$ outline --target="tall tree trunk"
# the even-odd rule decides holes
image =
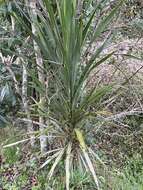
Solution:
[[[29,135],[30,133],[30,138],[31,146],[33,147],[35,146],[35,142],[34,129],[32,121],[31,120],[30,114],[29,109],[28,100],[27,96],[28,96],[27,92],[28,88],[27,89],[28,85],[28,76],[26,66],[24,62],[23,65],[23,69],[22,84],[22,95],[23,107],[25,112],[27,116],[27,119],[30,121],[32,122],[27,122],[29,123],[27,124]]]
[[[34,40],[33,42],[35,54],[37,67],[38,73],[39,82],[40,81],[43,86],[45,83],[44,68],[43,61],[42,57],[41,52],[36,42]],[[45,127],[44,129],[43,125],[45,122],[44,118],[43,116],[39,116],[39,123],[41,123],[40,130],[41,133],[40,138],[41,153],[43,153],[47,151],[47,138],[45,134]],[[30,0],[29,4],[30,6],[31,11],[31,15],[32,21],[33,21],[31,25],[32,27],[32,32],[35,36],[37,32],[36,29],[35,22],[37,19],[37,13],[36,0]],[[43,105],[44,103],[45,98],[41,93],[40,95],[40,105]]]

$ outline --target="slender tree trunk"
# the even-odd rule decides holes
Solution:
[[[28,88],[27,89],[28,85],[28,78],[26,66],[23,62],[23,69],[22,84],[22,95],[23,107],[25,112],[27,116],[27,118],[30,122],[31,121],[30,123],[29,121],[27,125],[28,127],[28,131],[30,135],[30,140],[32,148],[33,147],[35,146],[35,142],[34,129],[32,121],[31,120],[29,109],[28,100],[27,96],[28,96],[27,92]]]
[[[44,70],[43,60],[42,57],[41,52],[36,42],[34,40],[33,42],[34,48],[36,59],[37,68],[38,72],[38,76],[39,80],[43,86],[45,83],[45,78],[43,70]],[[47,137],[45,135],[45,129],[42,124],[46,123],[45,122],[44,118],[43,116],[39,116],[39,123],[41,123],[40,130],[41,134],[40,139],[41,153],[43,153],[47,151]],[[32,26],[32,31],[35,36],[37,32],[36,30],[35,21],[37,20],[37,16],[36,9],[37,11],[36,4],[36,0],[30,0],[29,5],[30,5],[31,13],[31,17],[33,21]],[[44,96],[40,94],[40,105],[43,105],[44,103],[45,98]]]

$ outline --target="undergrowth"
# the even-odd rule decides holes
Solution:
[[[22,154],[17,155],[20,147],[18,148],[13,147],[5,150],[2,156],[1,163],[0,176],[1,174],[0,183],[0,190],[5,190],[9,189],[14,190],[65,190],[65,180],[64,165],[61,161],[59,168],[60,171],[63,170],[63,172],[58,173],[58,170],[55,171],[56,178],[49,182],[47,176],[48,167],[43,170],[39,170],[40,166],[44,159],[44,157],[39,157],[31,154],[27,155],[20,155]],[[143,190],[143,162],[142,155],[137,154],[130,158],[126,158],[126,162],[122,168],[118,168],[114,166],[112,167],[107,167],[102,170],[98,168],[98,173],[101,189],[102,190]],[[90,175],[86,173],[84,175],[77,169],[73,174],[71,179],[70,186],[70,190],[95,190],[96,188],[94,183]],[[99,168],[104,166],[98,165]]]

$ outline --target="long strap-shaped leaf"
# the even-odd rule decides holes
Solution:
[[[72,145],[70,142],[67,148],[66,157],[65,164],[66,178],[66,189],[69,190],[70,190],[70,161],[71,157]]]
[[[60,162],[63,155],[65,151],[64,147],[60,152],[56,159],[55,160],[55,161],[52,166],[48,175],[48,179],[50,180],[53,175],[55,169],[59,162]]]
[[[94,40],[98,38],[105,29],[111,22],[117,12],[118,11],[125,0],[122,0],[118,3],[120,4],[117,4],[113,10],[104,18],[103,19],[98,25],[94,33],[93,38]]]
[[[74,99],[77,99],[77,97],[81,89],[83,84],[89,75],[92,70],[101,64],[106,60],[113,55],[114,52],[110,53],[104,57],[102,58],[98,61],[95,60],[99,57],[100,54],[106,46],[107,44],[110,40],[110,39],[108,36],[107,38],[103,43],[96,51],[87,64],[81,74],[78,80],[77,79],[77,83],[74,90]]]
[[[93,177],[98,190],[100,189],[99,186],[98,180],[96,174],[95,169],[94,171],[94,167],[92,163],[88,154],[88,150],[86,145],[84,139],[82,132],[78,129],[75,129],[75,134],[76,132],[77,139],[79,142],[81,149],[83,153],[83,155],[85,159],[88,166],[89,170],[91,173]]]
[[[40,168],[41,169],[45,167],[47,165],[55,158],[60,154],[61,150],[59,151],[54,154],[41,165]]]
[[[98,190],[100,189],[99,184],[96,173],[94,169],[94,167],[90,158],[87,151],[84,149],[82,149],[83,154],[88,166],[91,173],[93,177]]]
[[[90,29],[91,24],[93,20],[97,10],[101,5],[102,3],[108,1],[106,0],[101,0],[103,1],[99,1],[93,11],[93,12],[90,17],[87,23],[86,24],[85,28],[84,26],[83,35],[83,40],[82,38],[83,41],[83,45],[86,38],[86,36],[87,36]]]
[[[94,33],[92,41],[96,41],[94,40],[97,39],[99,37],[106,27],[107,27],[114,17],[116,13],[119,9],[124,1],[125,0],[121,0],[119,4],[103,19],[99,24],[96,29]],[[79,80],[78,84],[75,89],[75,92],[73,93],[77,93],[78,92],[80,88],[83,83],[84,79],[85,81],[86,76],[88,76],[90,67],[93,63],[95,60],[99,55],[105,46],[107,42],[109,40],[107,37],[107,41],[106,40],[100,48],[98,48],[98,49],[94,56],[90,59],[90,61],[85,68]],[[92,18],[91,19],[92,21]]]
[[[59,29],[58,30],[57,22],[55,18],[56,18],[54,14],[54,11],[51,5],[51,1],[49,0],[43,0],[43,1],[45,4],[47,11],[49,15],[49,19],[51,26],[53,34],[58,45],[58,47],[60,47],[64,52],[63,48],[62,41]]]
[[[82,119],[86,117],[84,111],[85,110],[93,103],[97,103],[98,102],[107,94],[112,91],[112,86],[110,85],[106,86],[104,86],[98,89],[96,89],[96,87],[85,97],[83,99],[78,109],[76,109],[73,115],[75,124],[78,124]],[[89,116],[88,114],[87,118]]]

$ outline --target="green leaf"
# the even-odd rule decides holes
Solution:
[[[110,24],[118,10],[119,10],[124,1],[125,0],[121,0],[119,4],[117,4],[113,10],[104,18],[102,19],[104,20],[101,20],[101,23],[100,21],[97,27],[93,36],[93,39],[97,39],[109,24]]]
[[[97,10],[98,10],[101,4],[107,0],[101,0],[103,1],[99,1],[93,11],[93,12],[90,17],[87,23],[86,24],[85,28],[84,26],[83,35],[83,42],[84,42],[88,33],[90,29],[91,24],[93,20]]]

